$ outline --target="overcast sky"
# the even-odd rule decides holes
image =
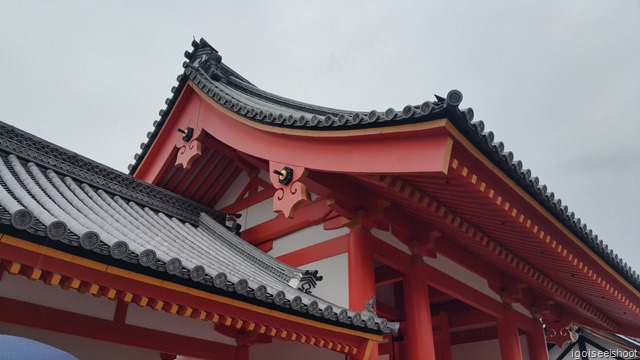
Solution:
[[[183,54],[193,38],[205,37],[222,54],[223,61],[259,87],[274,93],[319,105],[365,111],[416,104],[457,88],[465,94],[461,107],[474,107],[475,113],[515,155],[602,238],[639,272],[640,158],[640,1],[555,1],[466,1],[303,1],[243,2],[185,1],[3,1],[0,5],[0,120],[124,172],[144,140],[182,70]]]

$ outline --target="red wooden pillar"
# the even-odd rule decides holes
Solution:
[[[249,360],[249,345],[238,344],[237,348],[236,346],[235,359],[233,360]]]
[[[349,307],[354,310],[364,310],[366,302],[370,300],[375,294],[375,279],[373,249],[373,239],[367,230],[360,227],[355,227],[350,229],[348,243],[348,269],[349,299]],[[369,359],[378,359],[378,344],[374,342],[370,354]]]
[[[531,332],[527,333],[527,342],[530,360],[549,360],[549,356],[545,337],[544,330],[542,323],[538,320],[534,318],[533,320],[533,328]]]
[[[504,303],[504,317],[496,319],[501,356],[503,360],[523,360],[515,314],[515,311],[510,304]]]
[[[405,316],[406,320],[406,336],[404,341],[406,344],[403,359],[412,360],[432,360],[436,359],[429,296],[427,278],[422,265],[424,262],[420,256],[414,255],[411,258],[411,263],[409,271],[405,274],[404,283]]]

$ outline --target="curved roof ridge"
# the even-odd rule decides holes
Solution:
[[[269,126],[320,131],[384,127],[423,122],[447,117],[455,127],[496,166],[540,204],[582,242],[635,288],[640,291],[640,275],[625,262],[554,194],[510,151],[506,150],[503,142],[496,140],[493,131],[486,131],[483,120],[474,121],[474,112],[472,108],[460,109],[463,94],[456,90],[450,91],[446,97],[436,96],[436,101],[426,101],[419,105],[407,105],[400,112],[391,107],[382,112],[372,111],[368,113],[338,110],[304,103],[282,97],[257,88],[222,62],[222,56],[204,40],[192,42],[193,50],[185,52],[184,72],[178,76],[178,86],[172,88],[173,96],[165,101],[167,107],[160,111],[160,119],[153,122],[154,130],[147,133],[148,140],[141,144],[141,153],[135,155],[135,162],[129,165],[130,174],[135,173],[176,102],[187,81],[191,81],[214,101],[246,119]],[[246,97],[228,96],[226,89],[234,89],[243,93]],[[268,108],[260,108],[260,102],[269,102]],[[257,107],[251,104],[252,100],[259,101]],[[313,115],[309,118],[305,113]]]

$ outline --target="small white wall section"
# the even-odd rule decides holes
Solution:
[[[499,295],[489,288],[487,280],[477,275],[445,257],[439,254],[436,259],[425,257],[424,258],[425,263],[451,276],[477,290],[502,303],[502,301]]]
[[[512,304],[512,306],[515,310],[521,313],[530,318],[533,318],[530,311],[525,308],[519,303],[516,303]]]
[[[324,230],[322,224],[318,224],[298,231],[282,237],[273,242],[273,248],[267,253],[272,256],[276,257],[316,244],[340,236],[348,234],[349,230],[345,227],[333,230]]]
[[[82,337],[38,329],[0,322],[0,333],[27,338],[44,343],[69,353],[80,359],[104,360],[121,359],[152,360],[156,360],[160,359],[160,352],[108,342],[91,339]]]
[[[238,223],[242,225],[242,230],[245,230],[269,220],[275,218],[278,214],[273,211],[273,201],[271,197],[265,200],[240,211],[238,213],[243,215],[238,219]]]
[[[262,170],[258,173],[258,177],[265,181],[266,182],[270,184],[271,184],[270,175],[271,174],[267,171],[262,171]]]
[[[65,290],[57,286],[49,286],[40,281],[34,281],[30,280],[25,277],[5,274],[0,282],[0,297],[8,298],[85,315],[107,320],[112,320],[115,312],[116,302],[105,297],[96,297],[88,293],[82,294],[74,290]]]
[[[219,210],[229,205],[233,204],[240,193],[245,187],[249,183],[250,179],[244,171],[239,174],[239,175],[234,182],[218,202],[215,207],[216,210]]]
[[[257,344],[250,347],[250,360],[298,360],[302,359],[307,360],[345,360],[345,355],[322,348],[311,346],[293,341],[283,341],[275,339],[269,344]]]
[[[5,274],[0,282],[0,297],[8,298],[98,318],[111,321],[114,317],[116,302],[105,297],[96,297],[88,293],[82,294],[74,290],[65,290],[57,286],[48,286],[39,281],[33,281],[21,276]],[[130,302],[127,309],[126,323],[132,325],[186,336],[201,339],[223,343],[236,346],[235,340],[213,331],[213,323],[181,316],[138,306]]]
[[[348,268],[348,255],[345,253],[336,256],[310,263],[299,267],[305,270],[318,270],[323,279],[313,291],[313,295],[343,307],[348,307],[349,303]]]
[[[452,346],[452,359],[455,360],[482,359],[501,359],[499,341],[496,339],[492,340],[461,344]],[[520,336],[521,349],[523,357],[523,360],[530,360],[527,344],[525,336]]]
[[[220,334],[214,330],[214,324],[210,322],[177,315],[151,309],[147,307],[143,308],[134,304],[130,304],[127,311],[126,324],[167,332],[186,336],[206,340],[213,341],[230,345],[236,345],[235,340]]]

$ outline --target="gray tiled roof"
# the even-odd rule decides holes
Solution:
[[[470,108],[462,109],[458,107],[462,101],[462,94],[454,89],[444,98],[436,95],[436,101],[426,101],[418,105],[407,105],[400,112],[390,108],[384,111],[359,112],[335,109],[306,104],[269,93],[256,87],[224,64],[218,52],[203,39],[192,42],[193,50],[185,52],[184,73],[178,76],[178,86],[172,89],[173,96],[165,101],[167,107],[160,111],[160,119],[154,122],[154,129],[147,134],[148,141],[141,143],[141,153],[135,155],[135,162],[129,166],[130,173],[134,173],[150,147],[176,102],[187,81],[190,80],[216,102],[245,118],[262,124],[279,127],[321,131],[330,130],[386,127],[448,118],[456,128],[488,158],[570,230],[579,239],[633,286],[640,291],[640,275],[629,266],[572,211],[528,169],[524,167],[523,162],[514,158],[513,152],[505,150],[504,142],[496,140],[492,131],[485,131],[484,121],[473,121],[475,112]]]
[[[197,288],[337,325],[374,333],[392,332],[398,327],[368,312],[358,313],[327,302],[299,288],[298,283],[313,275],[280,262],[239,238],[219,222],[225,219],[224,214],[202,208],[188,200],[81,157],[8,125],[0,123],[0,230],[29,240],[50,239],[47,245],[104,263],[112,264]]]

